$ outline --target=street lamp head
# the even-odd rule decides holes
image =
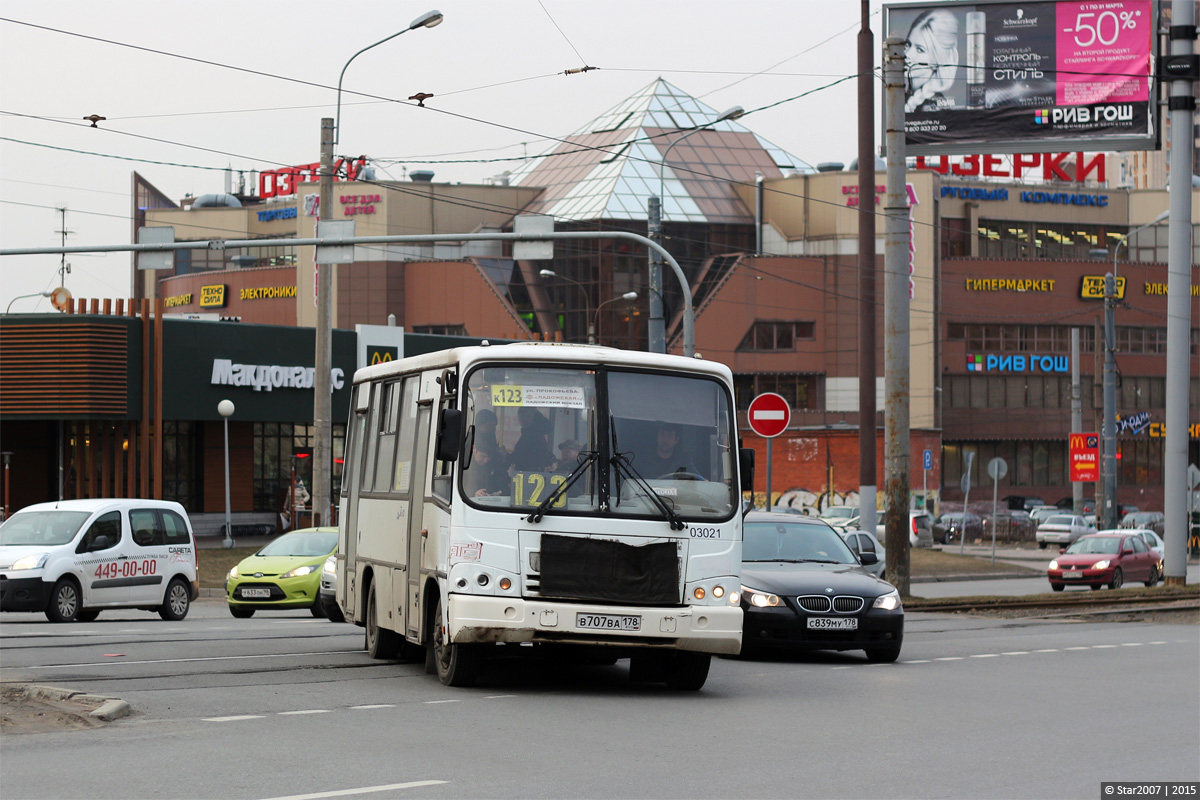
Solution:
[[[738,119],[746,113],[745,109],[741,105],[736,105],[726,110],[720,114],[714,122],[719,122]]]
[[[431,10],[417,18],[409,25],[409,30],[421,27],[431,28],[441,24],[444,18],[442,13],[437,10]]]
[[[233,402],[227,399],[226,399],[219,402],[218,407],[218,411],[221,416],[227,418],[233,415],[235,411],[235,406]]]
[[[638,295],[637,291],[631,291],[623,294],[621,297],[626,300],[633,300],[637,299]]]
[[[557,273],[553,270],[544,268],[539,271],[539,275],[543,277],[557,277]]]

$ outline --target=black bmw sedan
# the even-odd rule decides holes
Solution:
[[[898,591],[890,584],[871,575],[838,534],[821,520],[782,513],[752,512],[745,517],[742,566],[743,654],[764,650],[863,650],[870,662],[895,662],[902,648],[904,615]],[[873,564],[874,554],[863,554],[863,558]]]

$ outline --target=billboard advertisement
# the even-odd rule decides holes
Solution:
[[[1157,53],[1157,4],[1152,0],[1063,0],[1020,3],[983,1],[924,3],[886,6],[888,36],[905,39],[905,135],[909,155],[1157,149],[1156,88],[1152,73]]]

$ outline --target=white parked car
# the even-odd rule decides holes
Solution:
[[[1106,534],[1135,535],[1140,537],[1152,551],[1156,553],[1161,560],[1164,557],[1165,547],[1163,540],[1155,531],[1149,529],[1137,528],[1121,528],[1098,531],[1099,533]]]
[[[1086,522],[1081,515],[1058,514],[1047,517],[1038,527],[1035,536],[1039,547],[1043,549],[1052,544],[1065,547],[1071,544],[1081,536],[1096,533],[1096,528]]]
[[[85,499],[34,504],[11,515],[0,528],[0,611],[44,612],[51,622],[92,621],[106,608],[136,608],[157,612],[164,620],[183,620],[198,593],[196,548],[188,514],[179,503],[144,499]]]
[[[877,558],[877,563],[862,567],[878,578],[883,579],[886,566],[886,550],[883,544],[871,533],[859,530],[838,530],[838,532],[855,555],[859,557],[865,553],[874,553]]]

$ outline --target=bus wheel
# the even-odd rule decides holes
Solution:
[[[710,668],[711,654],[686,651],[676,652],[667,662],[666,682],[669,688],[680,690],[699,690],[705,684]]]
[[[446,639],[446,632],[443,624],[442,603],[440,597],[435,608],[433,634],[431,642],[436,669],[440,682],[446,686],[460,687],[473,686],[478,679],[482,668],[483,656],[482,650],[477,646],[451,644]]]
[[[400,637],[393,631],[380,628],[378,624],[376,596],[374,585],[371,585],[368,597],[365,625],[366,649],[371,657],[377,659],[393,659],[397,657],[400,641]]]

